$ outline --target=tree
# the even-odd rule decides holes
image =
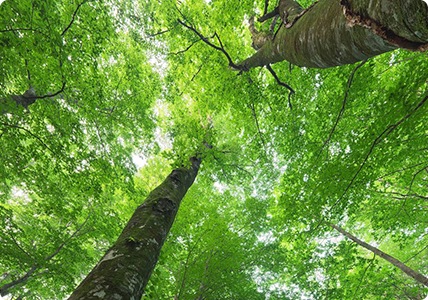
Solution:
[[[174,220],[182,199],[195,179],[198,172],[201,161],[200,157],[191,157],[189,166],[176,169],[155,189],[151,192],[147,198],[136,210],[114,245],[109,249],[97,265],[73,293],[69,299],[140,299],[156,264],[162,247]]]
[[[424,298],[427,289],[379,259],[340,237],[318,221],[323,219],[346,229],[422,274],[426,274],[426,162],[428,143],[426,131],[427,59],[426,54],[400,49],[365,60],[369,55],[358,57],[364,62],[337,68],[317,69],[294,67],[278,56],[274,65],[238,73],[226,68],[225,56],[239,69],[238,62],[254,55],[247,20],[254,14],[280,11],[272,3],[249,1],[194,1],[176,3],[172,1],[110,2],[87,1],[80,3],[53,1],[3,3],[1,7],[0,36],[0,68],[5,76],[1,79],[0,152],[4,168],[0,169],[0,198],[2,218],[1,246],[0,277],[2,287],[23,278],[34,265],[38,268],[27,280],[9,288],[11,298],[60,299],[66,297],[113,244],[136,208],[148,194],[133,184],[135,168],[131,157],[142,156],[152,171],[146,181],[172,161],[175,169],[196,153],[206,137],[207,123],[212,124],[210,135],[213,147],[206,155],[196,183],[197,189],[214,197],[203,197],[191,190],[183,201],[186,209],[179,213],[144,298],[153,299],[169,296],[184,299],[211,299],[262,298],[267,294],[273,299],[349,299],[360,297],[367,299]],[[398,23],[388,21],[394,33],[409,30],[416,43],[426,44],[426,7],[423,1],[377,1],[379,5],[405,5],[396,11]],[[336,4],[328,13],[338,12],[339,2],[323,0],[315,4],[311,1],[300,1],[304,13],[286,26],[283,21],[274,27],[275,42],[296,31],[299,25],[319,17],[315,12],[325,5]],[[366,22],[364,1],[348,1],[348,21]],[[389,51],[397,47],[357,24],[349,31],[362,33]],[[217,248],[201,230],[221,227],[212,237],[224,235],[232,241]],[[33,86],[37,99],[30,105],[17,106],[17,100]],[[268,24],[256,24],[257,31],[269,35]],[[253,57],[261,56],[270,44],[268,40]],[[239,231],[241,222],[249,229],[246,235]],[[88,218],[81,235],[74,233]],[[63,245],[53,259],[45,260]],[[238,265],[252,265],[240,271]],[[260,260],[250,260],[261,252]]]
[[[308,67],[323,68],[355,63],[394,49],[398,47],[415,51],[426,51],[428,38],[426,15],[428,11],[427,5],[422,1],[379,1],[375,3],[368,1],[356,1],[346,0],[342,1],[326,0],[317,2],[305,9],[293,0],[281,0],[273,12],[281,17],[281,25],[277,32],[271,34],[258,52],[240,64],[243,69],[247,69],[266,65],[285,60],[295,65]],[[261,19],[266,20],[264,15]]]

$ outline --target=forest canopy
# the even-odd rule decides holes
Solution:
[[[92,269],[115,262],[111,250],[119,243],[129,251],[152,251],[155,268],[147,271],[151,281],[140,283],[134,299],[216,300],[221,299],[425,299],[428,295],[428,77],[428,6],[423,0],[298,0],[259,1],[195,0],[135,1],[87,0],[0,0],[0,267],[0,299],[67,299]],[[177,200],[171,230],[162,232],[167,240],[157,242],[161,255],[126,230],[131,216],[157,193],[152,192],[168,177],[185,198]],[[169,209],[170,200],[158,197],[155,207],[160,215]],[[91,299],[120,299],[100,288]],[[179,178],[177,171],[194,170],[192,180]],[[135,270],[138,263],[113,265],[114,269]],[[189,186],[182,191],[179,183],[189,180]],[[128,283],[113,287],[121,292]],[[143,233],[146,223],[136,225]]]

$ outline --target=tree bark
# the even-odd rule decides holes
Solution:
[[[200,158],[194,157],[190,159],[191,164],[189,168],[184,167],[173,170],[163,183],[151,192],[144,202],[138,207],[115,243],[106,253],[90,273],[70,296],[68,300],[98,300],[102,299],[109,300],[140,300],[144,289],[157,262],[162,247],[172,225],[182,199],[195,179],[201,162]]]
[[[280,0],[278,8],[278,12],[281,18],[282,24],[274,38],[267,41],[254,55],[242,62],[240,66],[245,70],[286,60],[295,65],[313,68],[325,68],[355,63],[398,48],[402,48],[416,51],[428,51],[428,5],[422,0],[321,0],[304,11],[294,0]]]
[[[424,276],[418,272],[412,269],[397,259],[385,253],[377,248],[370,245],[360,240],[343,229],[331,223],[326,223],[331,227],[345,236],[373,253],[378,256],[384,259],[393,265],[401,270],[409,276],[415,279],[415,280],[428,287],[428,278]]]

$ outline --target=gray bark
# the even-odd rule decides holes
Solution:
[[[76,289],[69,298],[69,300],[98,300],[102,299],[109,300],[140,300],[144,289],[157,262],[162,247],[172,225],[182,199],[195,179],[201,162],[200,158],[190,158],[191,165],[188,169],[184,167],[173,170],[163,183],[151,192],[144,202],[138,207],[115,243],[106,253],[90,273]]]
[[[376,255],[382,258],[401,270],[409,276],[413,278],[417,281],[428,287],[428,278],[404,264],[404,263],[380,250],[379,249],[368,244],[360,240],[343,229],[331,223],[326,223],[331,227],[356,243],[370,251]]]
[[[426,51],[428,47],[428,8],[426,3],[422,0],[321,0],[305,11],[294,0],[281,0],[277,9],[282,21],[282,25],[273,39],[268,39],[258,52],[239,65],[245,70],[286,60],[295,65],[314,68],[325,68],[354,63],[399,48],[408,49],[414,51]]]

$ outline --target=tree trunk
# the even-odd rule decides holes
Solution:
[[[102,299],[115,300],[140,300],[144,289],[157,262],[162,247],[172,225],[182,199],[195,179],[201,162],[200,158],[194,157],[190,159],[191,164],[189,168],[180,168],[173,170],[163,183],[151,192],[144,202],[136,210],[114,245],[110,248],[90,273],[70,296],[68,300],[98,300]]]
[[[428,47],[428,5],[422,0],[321,0],[309,8],[305,10],[293,0],[280,0],[279,5],[276,9],[280,15],[282,23],[280,28],[276,34],[264,44],[258,52],[240,64],[245,70],[286,60],[295,65],[313,68],[325,68],[354,63],[398,48],[402,48],[416,51],[426,51]]]
[[[393,265],[401,270],[408,275],[413,278],[417,281],[428,287],[428,278],[424,276],[418,272],[412,269],[397,259],[383,252],[377,248],[370,245],[360,240],[343,229],[331,223],[326,223],[331,227],[345,236],[355,242],[359,245],[367,249],[376,255],[384,259]]]

